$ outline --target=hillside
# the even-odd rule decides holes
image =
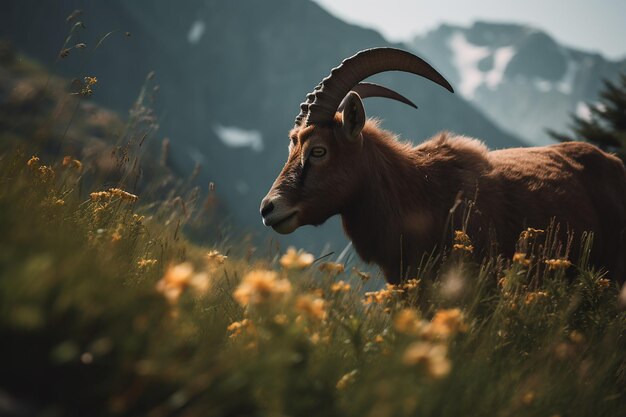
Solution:
[[[478,22],[469,27],[445,25],[415,38],[409,45],[416,51],[420,51],[446,74],[462,96],[484,111],[499,127],[520,137],[532,144],[544,144],[552,142],[545,129],[565,130],[570,120],[570,114],[585,116],[589,114],[588,104],[597,102],[603,79],[615,80],[620,72],[626,71],[626,60],[611,61],[596,53],[587,52],[560,44],[545,32],[535,28],[514,24]]]

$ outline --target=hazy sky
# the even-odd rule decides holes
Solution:
[[[422,33],[435,27],[444,22],[465,25],[477,20],[524,23],[544,30],[566,45],[578,47],[585,50],[598,51],[612,58],[626,58],[626,0],[438,0],[434,1],[416,0],[314,0],[335,15],[349,22],[376,29],[390,40],[405,40],[417,33]]]

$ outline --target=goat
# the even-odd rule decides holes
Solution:
[[[475,247],[482,253],[495,250],[507,256],[513,255],[520,231],[527,227],[545,228],[554,220],[579,237],[586,231],[594,233],[594,245],[591,255],[591,264],[606,268],[617,281],[623,282],[626,269],[626,169],[619,159],[588,143],[568,142],[542,147],[519,148],[490,151],[478,140],[443,132],[417,146],[400,142],[393,134],[380,128],[378,122],[366,118],[362,102],[364,97],[383,96],[415,106],[400,94],[377,85],[358,82],[376,73],[393,70],[409,72],[425,77],[453,92],[449,83],[426,62],[408,52],[391,48],[375,48],[363,51],[344,61],[308,95],[290,133],[289,158],[260,206],[264,224],[283,234],[291,233],[302,225],[320,225],[333,215],[340,214],[344,229],[361,259],[380,266],[388,282],[397,283],[415,271],[422,255],[441,244],[451,215],[460,223],[460,210],[451,210],[459,201],[459,195],[472,198],[473,211],[469,228]]]

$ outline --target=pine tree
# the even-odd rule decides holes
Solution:
[[[587,119],[579,116],[572,116],[571,134],[562,134],[548,129],[549,134],[556,139],[561,141],[582,140],[589,142],[608,152],[616,154],[626,163],[626,73],[620,75],[619,81],[613,82],[605,80],[603,89],[600,93],[600,103],[588,104],[590,115]]]

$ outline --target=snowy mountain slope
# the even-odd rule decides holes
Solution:
[[[422,53],[447,74],[463,96],[485,112],[500,127],[521,137],[532,144],[545,144],[551,141],[545,131],[546,128],[561,130],[566,129],[572,113],[584,116],[588,114],[587,103],[596,101],[602,78],[614,79],[620,71],[626,71],[626,61],[612,62],[595,53],[589,53],[561,45],[544,32],[522,25],[478,22],[469,28],[457,26],[444,25],[422,36],[417,37],[409,44],[413,49]]]

